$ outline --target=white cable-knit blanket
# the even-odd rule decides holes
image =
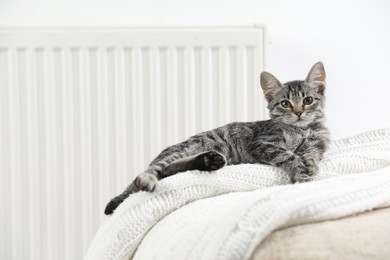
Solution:
[[[85,260],[111,259],[248,259],[255,248],[264,238],[274,230],[283,227],[337,218],[381,207],[390,206],[390,129],[383,129],[369,132],[345,139],[334,141],[320,164],[320,172],[313,182],[298,184],[289,184],[289,179],[285,173],[274,167],[262,165],[245,165],[229,166],[212,173],[195,171],[181,173],[160,181],[154,193],[142,192],[132,195],[121,204],[112,216],[105,221],[96,234],[86,256]]]

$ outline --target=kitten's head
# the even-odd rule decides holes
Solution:
[[[271,119],[274,120],[293,125],[303,127],[315,122],[322,122],[324,118],[324,111],[323,113],[325,99],[324,94],[326,84],[325,81],[325,71],[322,62],[317,62],[311,69],[304,81],[291,81],[283,84],[273,75],[267,72],[262,72],[260,78],[262,88],[267,101]]]

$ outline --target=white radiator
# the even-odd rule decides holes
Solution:
[[[0,141],[1,224],[0,259],[20,259],[41,260],[82,259],[96,230],[105,217],[102,213],[107,202],[125,188],[163,148],[181,141],[198,132],[211,129],[232,121],[252,121],[266,118],[265,105],[259,84],[259,73],[264,68],[264,29],[258,26],[250,27],[216,28],[89,29],[0,29]]]

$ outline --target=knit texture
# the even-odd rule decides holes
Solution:
[[[381,207],[390,206],[390,129],[382,129],[369,132],[333,142],[320,164],[320,171],[313,182],[298,184],[290,184],[288,176],[282,171],[274,167],[263,165],[245,165],[227,166],[215,172],[206,172],[192,171],[178,174],[160,181],[154,192],[140,192],[132,195],[121,204],[112,216],[104,222],[94,237],[85,259],[160,259],[248,259],[255,248],[266,236],[274,230],[284,227],[338,218]]]

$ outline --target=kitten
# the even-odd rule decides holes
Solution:
[[[291,81],[283,84],[271,74],[267,72],[261,72],[260,82],[267,102],[271,120],[243,123],[236,122],[205,132],[196,135],[181,143],[169,147],[162,151],[150,164],[146,171],[142,173],[128,186],[124,192],[110,201],[106,207],[105,214],[111,214],[130,194],[140,191],[153,191],[156,186],[158,180],[168,177],[177,173],[190,170],[213,171],[220,169],[226,165],[249,163],[253,164],[257,163],[271,165],[281,168],[289,175],[293,183],[309,181],[318,171],[318,163],[327,147],[329,142],[329,133],[324,124],[324,110],[325,72],[322,62],[315,63],[304,81]]]

